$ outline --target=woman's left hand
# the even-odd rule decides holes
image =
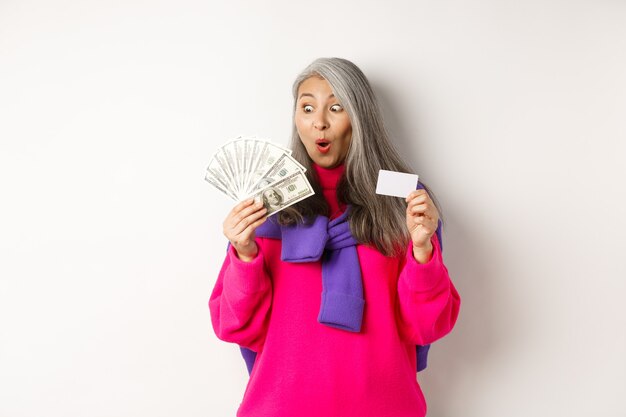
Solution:
[[[423,188],[410,192],[405,201],[408,203],[406,213],[406,222],[413,244],[413,252],[419,251],[419,252],[431,254],[432,250],[431,236],[435,233],[438,225],[439,214],[433,202],[427,192]]]

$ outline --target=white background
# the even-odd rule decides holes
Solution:
[[[211,153],[230,137],[256,134],[286,145],[291,131],[291,85],[297,73],[318,56],[338,56],[352,60],[366,73],[396,121],[398,146],[444,207],[444,260],[462,297],[461,315],[452,333],[432,346],[428,369],[418,375],[429,404],[429,417],[625,416],[626,365],[625,248],[626,64],[626,3],[618,0],[446,1],[239,2],[159,1],[0,0],[0,417],[44,416],[234,416],[249,377],[237,346],[217,340],[211,327],[207,303],[226,249],[221,223],[232,203],[202,180]]]

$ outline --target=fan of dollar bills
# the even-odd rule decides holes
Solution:
[[[306,169],[291,156],[291,150],[264,139],[254,136],[246,137],[240,136],[229,141],[219,148],[213,155],[207,169],[205,180],[227,196],[238,202],[250,198],[257,200],[262,199],[267,210],[267,215],[271,215],[314,194],[313,189],[305,175]]]

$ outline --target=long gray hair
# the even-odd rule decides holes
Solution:
[[[404,162],[390,141],[383,120],[378,102],[368,80],[361,70],[349,60],[334,57],[316,59],[299,74],[293,84],[293,94],[294,100],[293,117],[297,109],[297,95],[300,84],[312,76],[321,77],[327,81],[339,102],[347,112],[352,126],[351,140],[345,161],[345,172],[338,184],[337,193],[338,200],[352,206],[349,216],[349,223],[352,234],[359,243],[373,245],[386,256],[396,256],[405,250],[410,238],[406,225],[406,204],[403,199],[375,194],[379,169],[413,173],[409,166]],[[284,225],[299,222],[306,222],[318,214],[329,216],[329,208],[315,174],[311,160],[299,136],[294,121],[291,142],[292,156],[307,169],[306,175],[314,189],[316,194],[286,209],[279,213],[279,223]],[[441,216],[439,206],[430,190],[420,181],[434,202]]]

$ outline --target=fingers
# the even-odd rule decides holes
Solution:
[[[418,216],[411,219],[407,221],[407,225],[410,231],[420,228],[426,233],[431,234],[435,232],[437,227],[436,222],[432,219],[428,217],[424,216]]]
[[[225,236],[232,242],[237,241],[237,235],[243,231],[251,224],[266,213],[267,209],[263,207],[262,201],[254,205],[254,199],[248,199],[241,202],[234,207],[223,222],[223,231]]]
[[[251,206],[254,200],[250,198],[239,203],[229,212],[225,219],[223,223],[223,227],[226,232],[226,228],[230,228],[235,225],[232,220],[238,214],[247,207]]]
[[[264,216],[257,220],[252,223],[242,231],[243,232],[236,237],[243,245],[247,245],[252,239],[255,229],[267,220],[267,216]]]
[[[248,226],[240,233],[234,236],[234,237],[231,241],[237,250],[239,252],[250,245],[254,239],[254,233],[257,227],[259,226],[267,220],[267,216],[263,216],[263,217],[253,222]]]
[[[410,221],[413,225],[420,225],[424,227],[429,229],[433,227],[435,223],[432,218],[425,216],[416,216],[418,217],[411,218]]]
[[[256,207],[252,206],[255,210],[248,213],[247,215],[243,216],[242,215],[247,209],[243,211],[238,215],[237,215],[235,220],[236,222],[235,226],[232,229],[234,235],[238,235],[244,232],[249,226],[254,224],[257,220],[266,214],[267,210],[262,204]],[[237,222],[237,217],[239,219]]]
[[[251,206],[254,202],[254,198],[250,198],[245,200],[244,200],[235,206],[231,212],[232,214],[236,214],[238,213],[247,207]]]
[[[411,192],[405,199],[405,200],[407,203],[411,201],[413,199],[419,196],[426,195],[424,196],[428,196],[427,191],[423,189],[419,189]]]
[[[408,206],[406,212],[407,217],[412,216],[424,216],[432,218],[432,217],[436,216],[436,210],[430,201],[427,201],[420,204],[416,204]]]
[[[423,190],[417,190],[409,194],[406,199],[407,204],[407,208],[410,209],[415,206],[421,204],[425,203],[430,201],[430,198],[427,193]]]
[[[428,210],[428,206],[429,207],[427,203],[423,203],[423,204],[416,205],[407,208],[407,214],[414,215],[422,213],[424,213]]]
[[[432,236],[435,232],[438,226],[438,212],[425,189],[419,189],[411,192],[406,198],[407,205],[406,216],[406,223],[414,243],[416,242],[420,243],[424,236]]]
[[[245,218],[262,207],[262,202],[254,203],[254,199],[250,199],[242,202],[237,205],[233,209],[229,214],[224,222],[224,226],[229,228],[233,228],[240,222]]]
[[[407,217],[411,216],[426,217],[433,219],[438,217],[437,211],[427,192],[423,189],[419,189],[411,192],[406,199],[408,203],[406,213]]]

